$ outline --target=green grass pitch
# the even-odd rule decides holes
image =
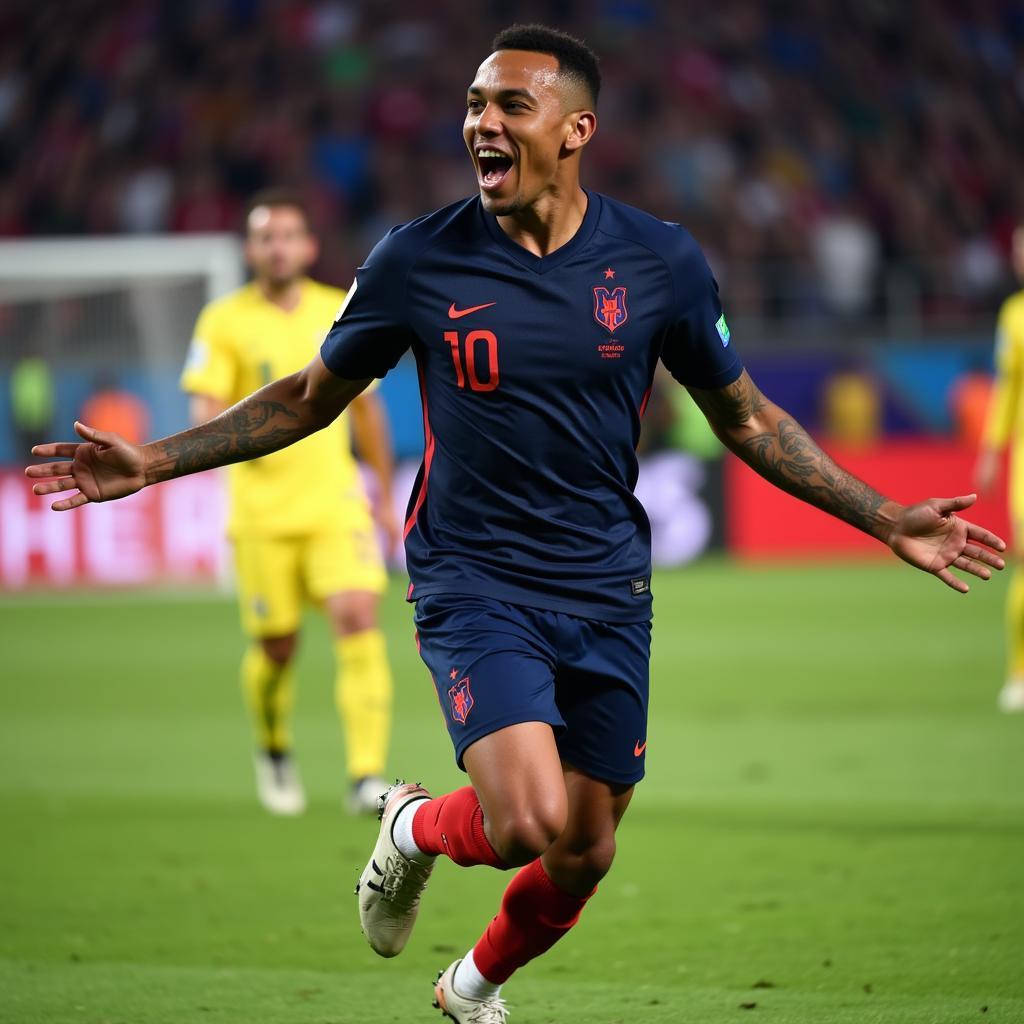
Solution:
[[[655,580],[656,616],[648,774],[620,831],[618,861],[574,933],[505,987],[514,1024],[757,1024],[1024,1022],[1024,717],[1000,716],[993,701],[1002,674],[1002,578],[961,597],[897,563],[745,569],[712,560]],[[352,888],[375,835],[375,823],[342,815],[341,749],[331,698],[331,660],[322,620],[311,614],[301,656],[297,744],[312,806],[301,820],[274,820],[259,811],[251,788],[248,735],[234,676],[241,645],[233,603],[210,595],[129,595],[8,598],[0,602],[0,821],[0,1021],[21,1024],[366,1024],[441,1020],[430,1004],[433,975],[472,944],[497,905],[504,879],[495,872],[439,863],[411,944],[397,961],[377,959],[359,934]],[[459,783],[428,677],[415,656],[410,615],[397,580],[384,609],[398,689],[392,770],[442,791]]]

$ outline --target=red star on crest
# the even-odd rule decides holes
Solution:
[[[604,277],[606,280],[614,278],[616,272],[610,267],[604,270]]]
[[[457,669],[453,667],[453,668],[450,673],[450,679],[455,680],[458,674],[458,673]]]

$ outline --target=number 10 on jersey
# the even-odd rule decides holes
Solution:
[[[457,331],[444,331],[445,340],[449,343],[456,374],[456,381],[459,388],[464,389],[468,383],[470,389],[477,392],[488,392],[497,388],[499,381],[498,352],[498,342],[495,334],[487,330],[475,330],[469,332],[463,340]],[[481,380],[477,372],[478,360],[484,356],[483,347],[486,346],[486,356],[487,366],[486,379]]]

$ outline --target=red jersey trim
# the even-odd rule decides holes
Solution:
[[[650,399],[653,387],[653,383],[648,387],[643,396],[639,409],[639,415],[641,419],[644,417],[648,403]]]

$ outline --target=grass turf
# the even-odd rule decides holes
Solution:
[[[712,560],[658,579],[648,773],[621,830],[618,861],[575,932],[506,987],[515,1024],[900,1022],[1024,1021],[1024,871],[1024,718],[997,715],[993,700],[1002,672],[1001,606],[1005,580],[976,586],[966,599],[897,564],[751,569]],[[496,872],[439,864],[412,942],[399,961],[378,960],[359,935],[351,889],[375,835],[375,824],[342,815],[342,759],[331,699],[331,661],[322,620],[310,617],[301,656],[297,743],[311,800],[310,813],[298,820],[272,820],[257,808],[252,791],[247,733],[234,680],[241,646],[233,604],[204,594],[8,598],[1,602],[0,771],[0,1021],[22,1024],[250,1024],[379,1024],[433,1019],[429,981],[472,943],[496,906],[504,881]],[[440,791],[459,784],[429,681],[414,652],[409,613],[395,584],[384,608],[398,690],[392,768]]]

